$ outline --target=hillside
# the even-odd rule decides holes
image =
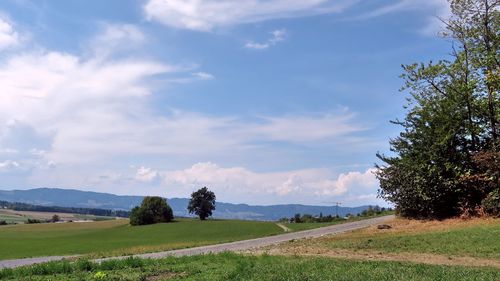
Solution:
[[[0,190],[0,201],[18,202],[46,206],[76,207],[85,208],[93,208],[117,210],[129,210],[135,206],[139,205],[144,196],[128,196],[68,189],[48,188],[38,188],[27,190],[9,190],[11,191]],[[324,215],[330,214],[335,215],[336,209],[330,206],[315,206],[295,204],[260,206],[241,204],[237,204],[217,202],[217,207],[214,213],[214,218],[248,219],[255,220],[277,220],[283,217],[291,217],[296,213],[317,215],[321,213]],[[189,199],[183,198],[170,198],[168,201],[174,211],[174,216],[189,216],[186,209]],[[362,206],[358,207],[338,207],[339,216],[343,216],[349,213],[356,214],[365,210],[369,206]]]

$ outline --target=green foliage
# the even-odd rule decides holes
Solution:
[[[216,197],[214,193],[205,187],[204,187],[191,194],[191,198],[188,205],[188,209],[189,213],[193,213],[199,216],[200,220],[204,220],[208,217],[212,215],[212,211],[215,210],[215,203]]]
[[[167,203],[166,200],[160,197],[145,197],[140,207],[136,207],[132,209],[130,217],[130,224],[134,226],[141,225],[145,225],[158,223],[171,222],[173,219],[173,212],[171,208]]]
[[[379,261],[365,261],[345,260],[326,258],[309,258],[274,256],[265,255],[261,256],[249,256],[227,253],[222,254],[186,257],[176,258],[172,257],[159,260],[144,260],[138,268],[124,260],[113,262],[111,266],[102,264],[92,263],[92,271],[82,271],[72,264],[66,263],[64,268],[56,263],[52,263],[49,270],[39,271],[35,270],[38,266],[9,270],[0,271],[0,280],[51,280],[55,281],[78,280],[118,280],[125,281],[148,280],[203,280],[207,281],[232,280],[250,281],[265,280],[283,281],[350,280],[392,280],[425,281],[438,280],[447,281],[498,280],[500,276],[500,271],[496,269],[487,267],[481,268],[450,266],[428,265],[410,263]],[[97,279],[97,275],[107,277],[104,279]]]
[[[451,3],[453,15],[448,22],[447,36],[456,44],[452,51],[452,60],[408,65],[403,67],[405,84],[402,90],[408,90],[410,94],[408,101],[406,118],[392,122],[404,128],[398,137],[390,141],[392,156],[376,154],[385,164],[378,167],[377,177],[381,187],[379,194],[382,198],[394,203],[402,216],[420,218],[443,218],[465,213],[472,214],[479,208],[483,199],[499,184],[497,175],[492,177],[477,160],[484,154],[493,154],[491,164],[497,166],[499,161],[497,132],[500,102],[498,98],[499,82],[500,37],[498,33],[500,22],[499,2],[483,0],[453,0]]]
[[[36,224],[43,223],[44,221],[36,219],[28,218],[26,222],[28,224]]]
[[[293,217],[289,219],[285,218],[280,219],[280,222],[301,223],[322,223],[337,222],[335,221],[341,222],[345,221],[349,219],[354,216],[347,214],[346,218],[342,218],[336,215],[337,216],[328,215],[324,217],[322,213],[318,216],[314,216],[310,214],[303,214],[297,213]],[[368,206],[369,207],[360,213],[356,216],[362,218],[376,216],[393,214],[392,208],[388,208],[376,206]]]
[[[60,217],[56,214],[54,214],[51,219],[51,222],[59,222],[60,221]]]
[[[500,188],[497,188],[497,189],[489,193],[486,198],[482,201],[482,207],[484,211],[488,214],[493,216],[500,217]]]

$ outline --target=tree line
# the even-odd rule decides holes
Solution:
[[[402,132],[395,138],[390,141],[391,151],[390,155],[376,154],[383,163],[377,166],[378,170],[376,175],[380,182],[379,196],[394,203],[399,214],[406,217],[423,218],[443,218],[460,215],[465,216],[487,215],[500,216],[500,159],[498,133],[499,133],[500,104],[498,93],[500,86],[500,0],[451,0],[450,4],[452,16],[443,22],[447,28],[440,34],[447,40],[451,41],[450,57],[436,62],[420,63],[404,65],[402,77],[404,84],[402,91],[409,93],[405,117],[391,122],[402,127]]]
[[[296,213],[293,217],[289,218],[282,218],[278,221],[289,223],[287,222],[294,223],[321,223],[326,222],[341,221],[347,218],[358,217],[368,217],[380,215],[385,214],[389,214],[393,212],[392,208],[381,207],[377,206],[367,206],[369,207],[356,215],[347,213],[345,217],[341,217],[337,215],[334,216],[329,214],[325,216],[321,213],[318,215],[304,214]]]

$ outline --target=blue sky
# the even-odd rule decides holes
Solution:
[[[441,27],[438,17],[446,18],[449,14],[446,0],[219,0],[43,1],[7,0],[0,3],[0,189],[22,189],[48,186],[127,194],[186,197],[197,188],[207,186],[215,191],[220,201],[256,204],[296,203],[319,204],[330,201],[340,201],[347,206],[366,204],[384,204],[376,195],[378,184],[373,175],[376,151],[388,152],[388,138],[395,136],[399,129],[387,121],[403,115],[404,94],[399,93],[401,64],[446,58],[450,43],[436,36]]]

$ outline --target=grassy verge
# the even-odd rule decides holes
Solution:
[[[272,222],[239,221],[231,220],[210,220],[202,222],[194,220],[183,220],[172,223],[132,227],[128,224],[128,220],[113,220],[97,222],[52,224],[23,225],[7,226],[0,228],[0,259],[11,259],[28,257],[58,255],[90,254],[95,257],[100,256],[120,255],[190,247],[262,237],[282,233],[282,229]]]
[[[385,252],[400,252],[423,253],[437,254],[453,256],[466,256],[496,259],[500,259],[500,219],[491,219],[489,220],[482,220],[468,221],[452,220],[441,222],[425,222],[401,220],[396,220],[393,224],[393,229],[389,230],[378,230],[374,227],[328,238],[316,241],[325,247],[358,250],[375,250]]]
[[[97,264],[82,260],[75,263],[57,262],[12,270],[6,270],[0,271],[0,280],[50,280],[54,281],[65,280],[205,280],[272,280],[279,281],[310,280],[403,280],[407,281],[416,280],[493,280],[500,280],[500,270],[489,268],[474,268],[447,266],[424,265],[395,262],[351,261],[323,258],[310,258],[263,256],[245,256],[225,253],[226,254],[152,260],[129,259],[118,261],[108,261],[101,264]]]
[[[294,223],[283,223],[283,225],[287,227],[293,231],[297,231],[306,230],[322,227],[339,224],[343,223],[347,223],[367,219],[394,214],[395,213],[391,211],[387,211],[378,215],[362,217],[352,217],[348,219],[340,219],[329,222],[316,222]]]

